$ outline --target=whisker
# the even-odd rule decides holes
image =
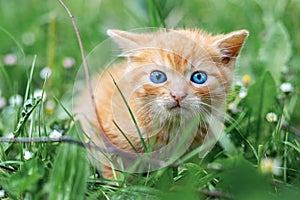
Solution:
[[[194,110],[199,110],[199,112],[204,112],[206,116],[207,115],[212,115],[212,111],[219,115],[221,114],[223,119],[230,124],[232,124],[236,123],[236,120],[227,113],[226,112],[226,107],[223,108],[225,109],[216,108],[209,104],[202,101],[199,101],[199,99],[196,98],[190,99],[191,100],[190,105],[192,107],[191,112],[192,110],[193,114],[197,112]],[[214,101],[216,103],[223,103],[225,107],[225,102],[223,101],[215,100],[211,100]],[[235,127],[238,132],[240,128],[240,127],[238,125]],[[210,111],[207,109],[206,108],[212,109]],[[194,103],[197,102],[196,104]]]

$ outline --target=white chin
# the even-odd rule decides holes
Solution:
[[[169,109],[169,113],[173,116],[179,116],[182,115],[180,116],[185,117],[186,113],[187,115],[187,110],[181,107],[177,107]]]

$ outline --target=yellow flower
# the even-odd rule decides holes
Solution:
[[[87,143],[90,141],[89,137],[86,135],[84,135],[83,138],[84,142]]]
[[[242,77],[242,81],[244,85],[249,85],[251,81],[251,79],[250,75],[247,74]]]
[[[46,102],[45,106],[45,110],[46,114],[50,115],[54,112],[55,106],[55,102],[51,100],[50,100]]]

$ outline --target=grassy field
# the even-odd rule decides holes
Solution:
[[[57,1],[18,0],[0,1],[0,199],[235,199],[253,199],[257,200],[276,199],[287,200],[300,198],[300,101],[299,96],[300,76],[300,0],[283,0],[249,1],[229,0],[225,1],[213,0],[194,0],[188,1],[160,0],[113,0],[74,0],[65,2],[75,17],[81,35],[84,48],[87,54],[108,37],[105,30],[114,28],[128,30],[149,27],[201,28],[211,33],[225,33],[240,29],[248,29],[250,34],[237,65],[236,79],[228,103],[228,120],[225,124],[226,135],[204,159],[195,156],[176,167],[167,167],[145,175],[124,173],[124,178],[117,187],[114,182],[101,178],[88,160],[85,148],[73,142],[79,140],[71,113],[72,95],[74,81],[82,62],[78,43],[70,19],[65,11]],[[8,138],[21,138],[21,142],[7,143]],[[63,142],[50,142],[51,138],[68,138]],[[40,142],[25,142],[26,138],[40,138]]]

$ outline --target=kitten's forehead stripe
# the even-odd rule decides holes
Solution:
[[[172,53],[166,53],[166,59],[167,57],[166,61],[169,63],[166,63],[166,65],[171,67],[171,68],[184,75],[187,71],[189,67],[188,66],[187,67],[188,63],[187,59],[184,58],[176,54]]]
[[[174,64],[173,59],[172,59],[170,54],[167,54],[166,58],[167,56],[167,60],[170,64],[170,66],[174,66]]]

